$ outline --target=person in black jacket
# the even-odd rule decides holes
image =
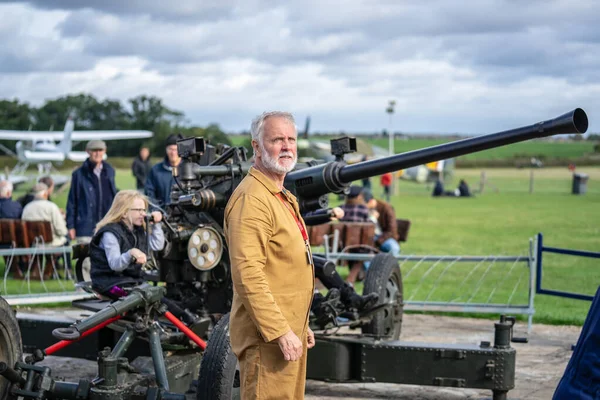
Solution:
[[[136,188],[143,193],[147,177],[151,168],[150,161],[150,153],[148,147],[141,147],[139,154],[134,160],[132,164],[132,172],[136,180]]]
[[[93,140],[87,143],[86,150],[89,156],[80,168],[72,172],[71,185],[68,197],[66,213],[67,226],[69,230],[69,238],[76,239],[80,242],[88,242],[93,234],[96,224],[103,218],[110,208],[117,191],[115,184],[115,171],[112,166],[103,160],[106,150],[105,141]]]
[[[0,218],[9,219],[20,219],[22,212],[22,206],[17,202],[12,199],[13,183],[7,180],[2,180],[0,183]]]
[[[150,201],[160,207],[164,207],[170,203],[171,188],[176,183],[172,172],[173,168],[177,168],[181,161],[177,151],[177,140],[185,138],[180,134],[171,134],[166,141],[166,154],[164,160],[153,166],[148,175],[145,186],[145,194],[149,197]]]
[[[165,238],[161,226],[162,214],[156,211],[151,214],[154,222],[149,238],[146,234],[146,218],[148,207],[148,200],[144,195],[134,190],[123,190],[117,194],[111,207],[104,218],[97,224],[95,233],[90,243],[91,278],[94,290],[113,299],[126,295],[125,287],[143,282],[141,270],[141,266],[146,262],[151,250],[161,250],[165,244]]]

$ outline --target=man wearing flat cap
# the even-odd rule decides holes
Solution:
[[[145,194],[149,197],[150,201],[161,208],[170,203],[170,197],[171,189],[175,182],[172,172],[173,168],[177,168],[181,161],[177,151],[177,140],[185,138],[180,134],[170,134],[166,141],[166,154],[164,159],[160,162],[152,167],[146,181],[145,188]]]
[[[90,140],[85,147],[89,156],[80,168],[76,169],[72,175],[67,205],[67,225],[71,239],[76,239],[80,242],[88,242],[93,235],[96,224],[101,220],[110,208],[117,191],[115,183],[115,171],[112,166],[103,160],[106,153],[106,143],[101,140]]]

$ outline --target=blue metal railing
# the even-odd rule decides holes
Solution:
[[[536,293],[581,300],[593,301],[594,296],[577,293],[546,289],[542,288],[542,284],[543,270],[542,266],[543,254],[544,252],[558,254],[600,259],[600,253],[551,247],[545,247],[543,244],[543,235],[538,232],[537,239],[536,270]]]

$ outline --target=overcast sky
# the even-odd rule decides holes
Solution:
[[[228,132],[248,129],[252,117],[265,110],[279,109],[294,112],[300,126],[310,114],[312,131],[380,131],[390,125],[385,111],[389,99],[397,101],[392,121],[394,130],[406,132],[487,133],[528,125],[582,106],[590,119],[590,132],[600,132],[595,116],[600,111],[600,8],[595,1],[503,1],[499,0],[457,1],[341,1],[307,0],[283,2],[268,1],[124,0],[45,0],[18,2],[0,1],[0,98],[17,98],[37,106],[47,99],[80,92],[123,101],[140,94],[157,95],[170,107],[184,112],[191,123],[203,126],[215,121]]]

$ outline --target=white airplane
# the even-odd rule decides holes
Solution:
[[[50,173],[54,163],[60,164],[66,160],[82,162],[89,156],[85,151],[72,151],[73,144],[81,141],[98,140],[114,140],[148,138],[153,136],[153,132],[142,130],[112,130],[74,131],[74,122],[70,117],[65,124],[64,132],[40,131],[30,131],[0,130],[0,140],[17,140],[15,149],[16,154],[2,145],[2,149],[8,154],[16,157],[18,162],[7,177],[14,184],[22,183],[30,179],[24,175],[30,164],[38,164],[38,175],[45,175]],[[56,141],[60,141],[57,145]]]

